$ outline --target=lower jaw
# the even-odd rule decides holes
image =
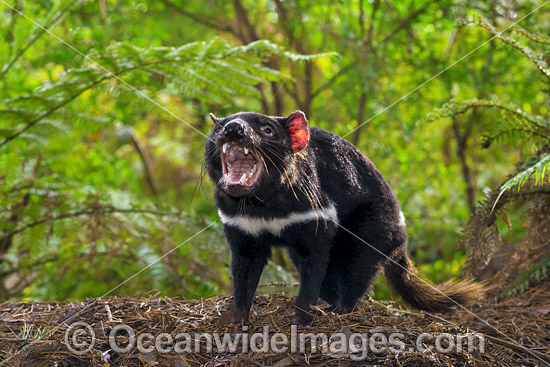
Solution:
[[[231,179],[232,183],[228,183],[228,179],[225,177],[227,176],[231,177],[231,174],[228,174],[228,170],[226,169],[223,170],[223,175],[222,179],[224,183],[224,188],[227,193],[232,196],[242,196],[250,193],[256,185],[260,175],[261,171],[261,167],[258,167],[257,170],[250,178],[246,177],[246,183],[243,185]]]
[[[229,195],[235,197],[243,196],[247,195],[251,193],[253,187],[250,187],[238,185],[228,185],[230,186],[226,186],[224,191]]]

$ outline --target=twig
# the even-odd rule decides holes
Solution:
[[[518,351],[531,353],[542,359],[542,360],[550,362],[550,357],[546,354],[537,351],[531,348],[532,349],[528,349],[525,347],[509,342],[490,335],[484,335],[485,338],[495,343],[503,345],[511,349]]]
[[[394,312],[398,312],[400,313],[413,315],[418,316],[423,316],[426,314],[420,313],[418,313],[410,311],[393,308],[392,306],[383,304],[383,303],[376,300],[371,297],[369,297],[369,302],[371,302],[377,305],[381,306],[390,311]]]

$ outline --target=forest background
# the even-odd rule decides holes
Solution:
[[[546,205],[543,217],[548,222],[548,181],[544,173],[549,163],[549,64],[550,5],[534,1],[388,1],[384,0],[324,1],[287,0],[127,1],[8,0],[0,2],[0,299],[72,300],[109,295],[157,294],[193,298],[230,293],[229,254],[214,204],[212,183],[203,178],[202,164],[205,136],[211,127],[208,112],[221,117],[244,109],[280,116],[301,108],[312,126],[323,127],[352,141],[375,163],[397,194],[407,218],[411,256],[426,277],[437,282],[468,273],[486,279],[503,271],[526,240],[534,197]],[[293,291],[297,278],[284,253],[277,251],[262,278],[260,292]],[[548,242],[533,247],[527,270],[512,292],[549,276]],[[377,282],[376,297],[389,297],[382,279]]]

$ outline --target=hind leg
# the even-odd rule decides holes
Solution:
[[[354,251],[350,252],[347,261],[343,262],[341,268],[338,280],[339,291],[339,311],[342,313],[348,313],[353,311],[357,305],[360,299],[368,289],[380,269],[383,262],[383,257],[379,256],[376,252],[369,249],[362,248],[358,248]],[[354,244],[359,246],[359,242]]]
[[[338,248],[339,277],[338,282],[340,295],[339,304],[341,312],[345,313],[353,311],[360,299],[372,283],[379,270],[395,252],[399,248],[406,246],[407,238],[406,227],[399,220],[398,213],[394,219],[387,216],[373,216],[371,211],[361,209],[350,215],[349,220],[344,223],[337,237],[336,247]]]

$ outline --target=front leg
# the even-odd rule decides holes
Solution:
[[[289,249],[289,253],[300,274],[300,287],[296,302],[296,309],[293,324],[302,325],[309,325],[314,319],[309,306],[317,304],[322,283],[325,276],[330,257],[330,240],[317,237],[308,238],[307,242],[302,241]]]
[[[232,319],[232,324],[237,324],[249,321],[249,315],[253,300],[262,271],[267,262],[270,252],[269,247],[257,238],[250,236],[232,228],[224,228],[232,253],[231,267],[233,279],[235,306]]]

